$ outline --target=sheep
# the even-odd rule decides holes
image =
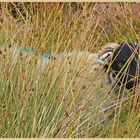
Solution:
[[[73,90],[77,89],[77,87],[82,87],[87,86],[86,91],[86,93],[92,93],[90,94],[97,92],[94,97],[93,102],[93,106],[98,102],[101,96],[105,96],[102,94],[110,91],[107,89],[111,89],[112,83],[114,79],[112,75],[112,71],[109,70],[110,66],[110,63],[113,56],[114,52],[120,45],[121,44],[113,43],[109,43],[104,46],[102,46],[100,51],[97,53],[91,53],[87,51],[80,51],[66,52],[59,54],[54,55],[46,54],[39,54],[35,51],[32,51],[27,48],[20,48],[19,46],[15,46],[3,47],[1,50],[0,56],[1,60],[4,60],[6,56],[10,55],[11,59],[9,71],[12,72],[18,61],[18,59],[22,58],[21,62],[25,61],[28,63],[34,59],[36,60],[36,65],[34,65],[33,72],[38,78],[39,79],[44,73],[50,69],[51,69],[53,78],[56,78],[61,70],[63,70],[67,72],[65,73],[69,76],[69,72],[73,73],[71,74],[70,75],[74,78],[73,82],[72,89]],[[100,120],[105,120],[109,117],[108,116],[106,112],[110,112],[111,109],[109,109],[112,103],[115,103],[116,99],[116,96],[114,96],[106,94],[105,98],[108,98],[103,101],[101,101],[100,110]],[[91,85],[93,86],[88,86]]]

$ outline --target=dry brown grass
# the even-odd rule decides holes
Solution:
[[[136,105],[137,107],[135,112],[131,107],[132,102],[131,97],[127,96],[123,101],[112,102],[112,100],[116,100],[116,96],[113,94],[116,86],[108,85],[106,74],[102,74],[102,78],[96,79],[97,77],[93,74],[90,75],[87,71],[81,71],[86,68],[85,64],[86,60],[85,55],[72,58],[70,62],[64,59],[61,63],[57,60],[50,61],[49,65],[39,78],[38,75],[34,70],[39,56],[33,58],[30,65],[28,61],[19,59],[14,67],[11,66],[11,54],[1,61],[0,70],[0,113],[1,111],[0,120],[0,133],[1,137],[96,137],[139,137],[140,128],[139,125],[139,104]],[[39,53],[45,52],[55,54],[66,51],[69,52],[78,51],[87,52],[85,51],[96,52],[105,44],[109,42],[117,42],[133,40],[139,42],[139,12],[140,3],[55,3],[31,3],[28,10],[26,3],[22,3],[20,7],[24,9],[24,14],[17,8],[14,9],[18,12],[15,17],[9,12],[8,3],[1,3],[0,30],[0,43],[2,48],[10,44],[17,44],[21,47],[25,46],[35,50]],[[107,118],[106,123],[102,123],[102,119]],[[110,111],[106,111],[110,107],[115,108]],[[112,115],[115,109],[116,115]],[[117,109],[119,105],[119,115]],[[17,5],[13,4],[12,8]],[[59,64],[59,68],[55,67]],[[106,105],[108,107],[101,108]]]

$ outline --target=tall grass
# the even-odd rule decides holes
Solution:
[[[117,42],[133,40],[139,43],[139,20],[133,10],[133,8],[139,10],[139,3],[129,3],[63,3],[18,3],[20,6],[15,3],[1,3],[0,44],[4,48],[10,44],[14,45],[17,44],[22,47],[27,47],[36,51],[40,54],[46,52],[54,55],[60,52],[77,52],[82,51],[83,53],[75,55],[72,57],[64,59],[53,59],[49,61],[43,72],[37,71],[37,67],[36,63],[41,56],[37,55],[30,61],[24,56],[19,57],[16,62],[13,60],[13,56],[11,53],[5,52],[4,57],[1,61],[0,68],[1,73],[0,78],[0,137],[85,137],[139,137],[140,128],[139,124],[140,112],[138,107],[134,112],[131,106],[132,105],[131,96],[126,96],[123,101],[119,102],[118,99],[114,104],[110,104],[111,101],[116,99],[115,92],[116,94],[120,92],[107,83],[107,74],[100,74],[102,67],[95,73],[93,73],[87,69],[89,62],[84,52],[88,51],[94,53],[101,49],[101,46],[109,42]],[[115,116],[112,116],[113,112],[118,109],[118,105],[120,107]],[[109,111],[106,110],[112,107],[115,108]]]

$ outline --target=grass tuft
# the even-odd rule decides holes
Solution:
[[[0,56],[1,61],[0,68],[0,123],[0,136],[4,138],[9,137],[56,137],[60,138],[77,137],[139,137],[140,129],[139,121],[140,117],[139,102],[132,105],[134,101],[133,95],[130,94],[121,100],[115,95],[121,92],[116,83],[109,85],[107,79],[107,73],[102,74],[102,68],[96,71],[96,73],[92,73],[89,68],[90,62],[88,59],[87,51],[91,53],[95,53],[99,51],[103,45],[109,42],[113,42],[132,41],[139,42],[139,12],[135,13],[135,10],[139,11],[140,6],[139,3],[0,3],[0,45],[3,50],[10,44],[14,45],[18,44],[21,48],[26,47],[35,50],[39,53],[29,61],[28,57],[20,56],[15,60],[13,55],[11,52],[5,51],[3,57]],[[50,53],[54,55],[63,52],[79,52],[67,59],[54,59],[48,60],[47,64],[42,71],[36,66],[41,53]],[[124,93],[129,92],[125,90]]]

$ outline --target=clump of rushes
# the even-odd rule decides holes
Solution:
[[[97,70],[96,74],[90,73],[87,68],[87,58],[84,52],[88,51],[93,53],[98,52],[105,43],[111,42],[134,41],[139,42],[139,21],[133,9],[138,11],[140,7],[139,3],[1,3],[0,18],[0,45],[4,48],[5,46],[17,44],[21,47],[27,47],[36,51],[40,54],[44,52],[54,54],[54,56],[60,52],[75,52],[83,51],[82,55],[60,60],[58,59],[50,60],[42,73],[37,72],[37,62],[39,58],[38,54],[29,61],[22,54],[17,58],[15,63],[10,63],[14,56],[10,53],[6,53],[0,52],[0,106],[0,137],[59,137],[63,138],[74,137],[139,137],[140,128],[139,125],[139,113],[140,115],[139,103],[135,104],[135,110],[132,106],[132,98],[131,94],[120,101],[114,99],[116,98],[115,94],[119,94],[120,90],[117,90],[115,85],[109,85],[106,77],[106,73],[99,77],[101,71]],[[109,106],[105,107],[105,105],[111,103]],[[117,111],[119,105],[119,113]]]

